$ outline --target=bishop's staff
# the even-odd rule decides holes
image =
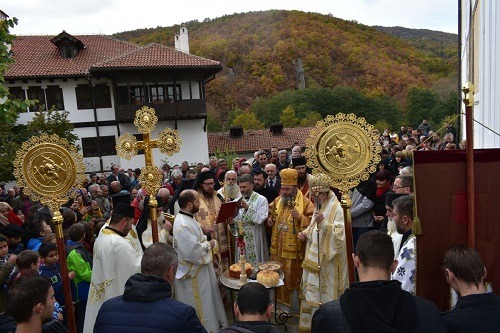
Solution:
[[[154,130],[158,120],[154,109],[144,106],[136,112],[134,124],[143,135],[143,141],[138,141],[131,133],[126,133],[118,138],[116,149],[119,156],[128,160],[137,155],[138,149],[144,150],[145,154],[145,165],[141,170],[141,174],[139,178],[142,187],[146,189],[150,196],[149,202],[152,232],[153,243],[158,243],[157,205],[156,192],[162,185],[162,175],[153,163],[153,148],[159,148],[160,152],[171,156],[175,153],[179,152],[182,141],[179,137],[178,131],[167,128],[159,133],[158,139],[151,139],[149,134]]]

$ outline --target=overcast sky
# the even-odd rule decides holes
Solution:
[[[10,0],[2,0],[0,7],[8,16],[19,18],[19,24],[11,32],[18,35],[29,34],[55,35],[64,30],[72,34],[92,34],[96,33],[107,34],[143,28],[153,28],[159,26],[170,26],[193,20],[202,21],[206,18],[214,19],[228,14],[275,9],[296,10],[326,14],[348,20],[354,20],[367,25],[400,26],[411,28],[420,28],[457,33],[457,0],[332,0],[234,0],[230,1],[222,0],[203,1],[199,0],[175,1],[167,0]]]

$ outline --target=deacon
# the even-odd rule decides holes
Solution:
[[[142,257],[142,252],[135,249],[126,237],[130,230],[132,230],[132,224],[134,220],[134,208],[129,205],[120,202],[114,208],[109,224],[102,228],[94,244],[93,267],[85,317],[84,332],[89,333],[93,332],[94,323],[100,308],[105,301],[109,299],[123,294],[126,281],[132,275],[140,272],[140,265]]]
[[[310,332],[313,315],[320,305],[339,298],[347,287],[349,282],[348,278],[347,257],[343,210],[335,194],[330,188],[329,180],[322,173],[314,177],[309,185],[316,207],[310,225],[303,231],[298,233],[299,239],[306,244],[305,256],[302,264],[303,270],[302,276],[301,303],[299,325],[299,332]]]
[[[313,176],[307,173],[306,158],[301,156],[302,157],[298,157],[292,158],[292,165],[295,170],[297,170],[298,174],[297,187],[301,191],[303,195],[310,199],[311,197],[309,182]]]
[[[212,239],[215,239],[218,243],[219,247],[219,251],[214,257],[214,266],[216,269],[217,276],[220,276],[225,270],[229,268],[229,248],[227,227],[225,223],[216,223],[222,202],[217,196],[214,188],[215,184],[214,171],[204,171],[199,174],[194,184],[194,188],[198,193],[200,201],[200,206],[199,211],[195,212],[195,218],[201,225],[203,233]]]
[[[298,233],[304,230],[309,224],[314,211],[314,204],[301,193],[297,188],[298,171],[294,169],[284,169],[280,172],[281,178],[281,196],[275,199],[270,206],[271,215],[267,223],[272,227],[271,248],[270,246],[271,260],[282,262],[282,269],[285,275],[284,284],[286,285],[277,289],[277,297],[278,301],[294,310],[298,310],[298,290],[300,286],[302,273],[301,265],[304,254],[304,245],[298,238]]]
[[[195,190],[185,190],[179,196],[178,201],[180,209],[174,222],[173,243],[178,255],[178,266],[175,283],[175,290],[176,300],[194,307],[202,324],[208,332],[219,332],[221,327],[227,326],[227,320],[221,296],[219,290],[218,281],[212,263],[212,250],[218,244],[215,239],[208,241],[194,215],[200,210],[200,195]]]
[[[231,224],[231,232],[237,237],[240,230],[244,232],[245,252],[246,262],[250,263],[253,267],[257,267],[259,263],[269,260],[269,254],[264,223],[268,217],[269,209],[267,199],[263,196],[253,191],[254,185],[254,181],[251,175],[245,174],[238,178],[239,187],[244,199],[238,203],[240,208],[238,214],[234,219],[234,223]],[[240,252],[237,244],[235,247],[236,253],[235,258],[235,262],[239,261]]]

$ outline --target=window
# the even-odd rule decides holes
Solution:
[[[46,90],[45,89],[46,101],[46,105],[48,109],[52,108],[52,106],[55,106],[56,110],[64,110],[64,105],[62,89],[58,86],[48,86]]]
[[[78,85],[75,89],[77,101],[77,107],[79,110],[84,109],[93,109],[92,92],[90,85],[86,84]],[[96,108],[111,108],[111,103],[110,91],[107,84],[96,84],[93,89],[94,93]]]
[[[179,84],[177,85],[167,85],[167,89],[169,101],[172,102],[175,100],[181,100],[182,98],[181,89],[181,85]],[[175,97],[174,94],[174,86],[175,88]]]
[[[38,86],[30,86],[26,91],[27,97],[25,94],[25,90],[20,87],[10,87],[9,90],[10,94],[16,99],[23,100],[27,98],[31,100],[36,100],[38,101],[34,106],[29,108],[28,112],[36,112],[40,111],[40,107],[44,107],[42,110],[50,109],[53,105],[56,110],[64,110],[64,106],[63,95],[62,89],[56,85],[44,87]]]
[[[97,136],[92,138],[82,138],[82,145],[83,157],[99,157],[98,148],[98,140]],[[100,140],[100,145],[102,156],[116,155],[116,141],[115,136],[101,136],[99,142]]]
[[[143,86],[132,86],[130,87],[131,93],[131,100],[132,104],[137,105],[145,103],[146,99],[147,100],[145,95],[144,92]]]
[[[150,102],[155,103],[163,103],[165,102],[164,87],[162,86],[150,86],[150,95],[151,99]]]

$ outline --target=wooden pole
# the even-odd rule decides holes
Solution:
[[[63,285],[65,304],[66,312],[65,317],[66,315],[69,331],[72,333],[76,333],[76,323],[72,297],[70,283],[67,266],[65,246],[63,233],[62,226],[63,219],[61,214],[57,208],[53,210],[53,215],[52,222],[55,227],[55,231],[57,243],[57,248],[59,257],[59,261]]]
[[[474,166],[474,152],[473,123],[474,87],[472,83],[468,82],[462,89],[465,95],[463,101],[465,105],[466,117],[465,121],[466,129],[466,158],[467,194],[468,240],[468,247],[475,249],[475,189]]]
[[[351,205],[351,201],[347,193],[343,191],[342,195],[341,204],[344,214],[344,223],[345,237],[347,257],[348,269],[349,282],[351,283],[355,282],[355,278],[356,274],[352,257],[352,253],[354,253],[353,244],[352,226],[351,219],[350,209]]]

